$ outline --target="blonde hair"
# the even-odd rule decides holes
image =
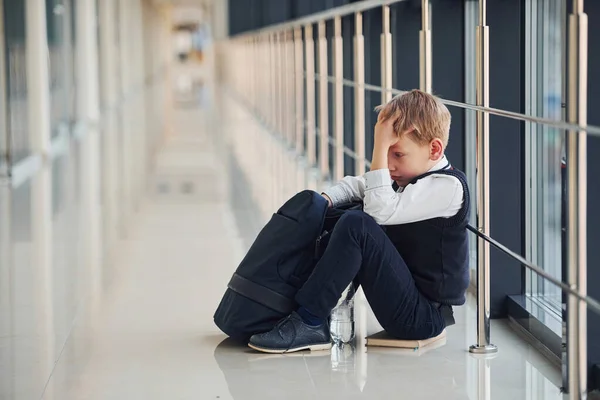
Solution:
[[[409,92],[396,96],[386,104],[378,106],[376,109],[380,114],[379,119],[383,121],[391,118],[394,119],[393,125],[395,133],[399,136],[405,134],[410,135],[413,140],[419,144],[424,145],[430,143],[433,139],[438,138],[442,141],[444,148],[447,146],[449,139],[449,134],[451,119],[450,113],[446,106],[438,99],[440,98],[416,89]]]

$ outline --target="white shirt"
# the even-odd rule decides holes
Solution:
[[[358,200],[362,200],[364,204],[364,211],[372,217],[380,225],[392,225],[408,223],[439,217],[449,218],[457,214],[463,204],[463,188],[458,178],[449,175],[437,174],[427,176],[418,180],[415,184],[411,184],[404,188],[400,187],[396,193],[393,189],[389,169],[381,169],[367,172],[362,176],[348,176],[324,192],[331,200],[334,205]],[[442,170],[450,165],[445,155],[430,171]]]

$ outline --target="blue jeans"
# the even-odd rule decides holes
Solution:
[[[368,215],[361,211],[347,211],[336,224],[326,249],[311,275],[296,295],[296,302],[318,317],[326,319],[344,290],[351,282],[362,287],[366,297],[378,321],[389,334],[400,339],[423,339],[437,336],[445,327],[444,318],[438,306],[432,303],[418,291],[410,271],[395,247],[382,228]]]

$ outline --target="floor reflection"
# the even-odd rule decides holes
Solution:
[[[469,399],[466,389],[465,368],[461,364],[432,352],[443,343],[416,351],[408,349],[382,349],[351,345],[334,345],[330,351],[322,352],[302,352],[283,355],[273,355],[257,353],[246,346],[226,338],[215,348],[214,357],[226,380],[231,396],[235,399],[273,399],[290,398],[297,399],[316,398],[372,399],[379,398],[442,399]],[[366,351],[367,359],[364,387],[361,368],[360,353]]]
[[[214,357],[226,380],[231,396],[235,399],[280,399],[284,398],[301,399],[313,398],[327,394],[336,395],[330,398],[364,398],[354,378],[356,373],[354,350],[351,346],[331,349],[333,351],[302,352],[279,355],[264,354],[256,352],[243,345],[228,338],[221,342],[214,351]]]

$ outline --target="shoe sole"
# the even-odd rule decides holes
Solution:
[[[249,343],[248,346],[253,349],[261,352],[273,354],[281,354],[295,352],[305,350],[315,351],[319,351],[330,350],[332,346],[331,343],[324,344],[310,345],[287,349],[272,349],[259,347]]]

